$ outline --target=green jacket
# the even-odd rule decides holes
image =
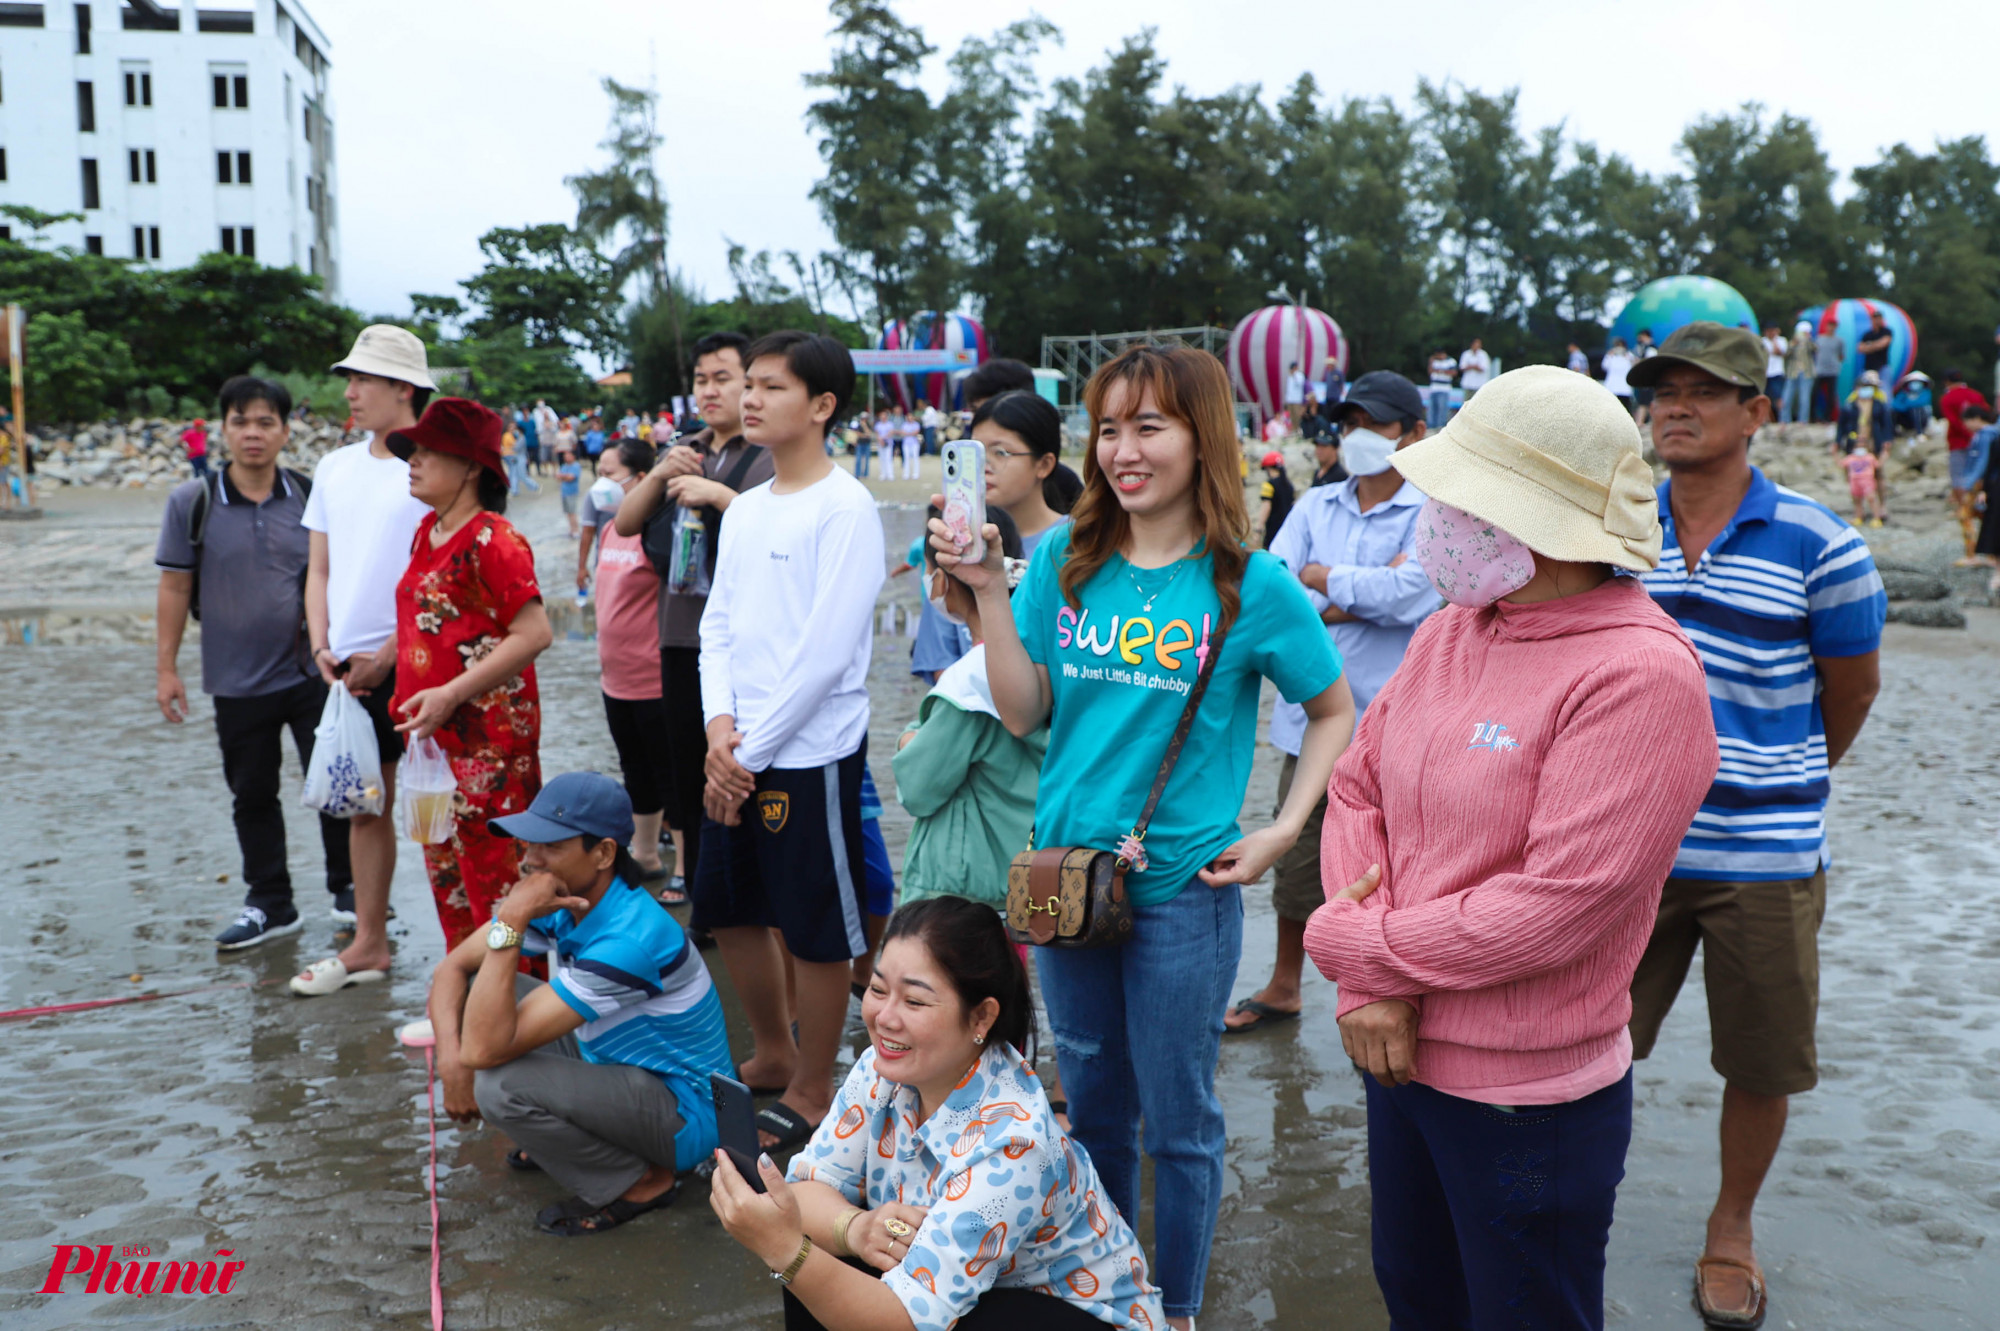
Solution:
[[[1023,740],[1012,735],[995,715],[965,708],[935,691],[921,702],[917,720],[904,732],[912,736],[891,760],[899,799],[915,820],[906,845],[900,900],[909,901],[929,896],[956,895],[1005,909],[1007,868],[1013,856],[1027,847],[1032,830],[1040,766],[1050,736],[1046,725]]]

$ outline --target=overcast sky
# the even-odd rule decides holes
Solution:
[[[607,112],[601,77],[662,88],[662,172],[672,209],[671,258],[713,297],[727,296],[726,244],[813,254],[831,243],[808,197],[821,165],[803,116],[811,98],[801,79],[829,62],[828,10],[814,0],[308,0],[331,40],[345,299],[364,313],[407,313],[409,292],[450,292],[480,265],[476,238],[490,227],[575,218],[563,176],[598,165]],[[895,8],[939,49],[927,77],[935,94],[945,86],[944,57],[964,38],[1038,11],[1062,28],[1064,43],[1043,53],[1042,82],[1083,73],[1148,20],[1173,81],[1200,95],[1255,82],[1270,100],[1308,69],[1328,95],[1388,96],[1407,107],[1419,78],[1452,79],[1492,93],[1518,85],[1525,129],[1556,122],[1655,173],[1676,167],[1672,146],[1689,119],[1754,100],[1813,120],[1836,168],[1845,171],[1899,141],[1928,149],[1937,139],[1991,131],[2000,102],[2000,1],[1920,0],[1894,7],[1848,0],[1702,0],[1641,4],[1610,0],[1432,0],[1421,6],[1270,0],[1255,4],[1154,0],[1150,4],[902,1]]]

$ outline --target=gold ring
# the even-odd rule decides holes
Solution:
[[[906,1222],[894,1217],[885,1220],[884,1227],[892,1238],[902,1240],[908,1239],[914,1232],[913,1228]]]

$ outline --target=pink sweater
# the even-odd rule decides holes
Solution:
[[[1448,606],[1419,628],[1399,669],[1366,710],[1358,735],[1335,769],[1322,843],[1321,874],[1329,898],[1379,862],[1383,885],[1363,903],[1329,901],[1308,922],[1305,948],[1323,973],[1339,985],[1339,1014],[1387,997],[1409,1000],[1420,1013],[1415,1079],[1456,1093],[1563,1077],[1610,1055],[1631,1018],[1629,986],[1654,924],[1661,890],[1680,841],[1718,769],[1718,753],[1703,670],[1688,638],[1632,578],[1615,578],[1589,593],[1563,600],[1474,610]]]

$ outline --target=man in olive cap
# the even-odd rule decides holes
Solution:
[[[1721,1124],[1721,1184],[1695,1274],[1696,1301],[1709,1326],[1756,1328],[1766,1315],[1766,1289],[1753,1247],[1752,1210],[1783,1135],[1789,1095],[1811,1090],[1818,1078],[1814,1033],[1818,996],[1817,928],[1824,911],[1828,775],[1858,735],[1879,686],[1879,642],[1887,611],[1883,586],[1862,536],[1827,507],[1771,482],[1748,459],[1750,440],[1770,420],[1765,349],[1753,333],[1704,321],[1684,326],[1629,373],[1631,384],[1653,388],[1653,443],[1670,476],[1657,493],[1664,538],[1659,566],[1641,581],[1693,640],[1705,666],[1721,766],[1665,881],[1655,929],[1632,983],[1634,1057],[1648,1055],[1699,945],[1703,952],[1714,1067],[1725,1079]]]

